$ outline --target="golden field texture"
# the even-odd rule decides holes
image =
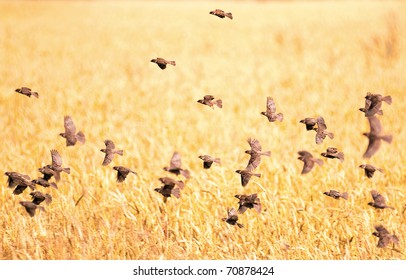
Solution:
[[[37,168],[51,163],[50,149],[57,149],[63,158],[63,165],[71,168],[71,174],[63,173],[57,189],[36,186],[38,190],[51,194],[54,201],[32,219],[18,202],[30,199],[29,190],[14,196],[4,174],[0,190],[0,258],[5,259],[297,259],[303,260],[360,259],[405,259],[406,229],[405,75],[406,69],[406,3],[398,2],[201,2],[13,2],[0,2],[0,99],[1,151],[0,170],[21,172],[34,179],[40,176]],[[379,116],[385,133],[394,135],[392,144],[383,143],[379,152],[370,159],[362,159],[369,140],[361,134],[369,130],[368,121],[358,109],[364,106],[366,92],[393,96],[393,104],[382,104],[383,116]],[[174,151],[181,153],[183,167],[191,171],[192,178],[187,180],[179,200],[171,196],[165,204],[154,188],[161,186],[158,177],[177,177],[164,171]],[[272,157],[263,157],[257,170],[261,178],[254,177],[244,189],[235,170],[245,168],[249,158],[247,140],[249,136],[258,139],[264,150],[272,150]],[[239,207],[233,195],[258,193],[263,209],[261,215],[250,209],[238,217],[244,228],[230,225],[222,221],[230,207]],[[300,174],[303,163],[297,159],[299,150],[307,150],[320,159],[327,147],[336,147],[345,153],[345,162],[323,158],[324,165],[305,175]],[[300,119],[322,115],[335,137],[316,146],[314,139],[315,131],[306,131]],[[58,134],[63,131],[63,117],[71,115],[77,128],[86,134],[86,143],[68,147]],[[382,224],[401,241],[397,247],[377,248],[378,238],[372,235],[376,224]],[[110,166],[102,166],[104,139],[112,139],[125,155],[116,156]],[[264,111],[267,95],[274,98],[278,112],[284,112],[284,121],[271,123],[259,112]],[[377,210],[369,206],[372,188],[378,190],[395,209]],[[223,100],[223,108],[212,109],[195,102],[207,93]],[[198,155],[207,154],[221,158],[221,164],[204,171]],[[132,168],[138,175],[130,174],[124,183],[116,183],[116,164]],[[385,170],[369,180],[358,166],[368,162]],[[177,65],[162,70],[149,61],[157,57],[175,60]],[[322,194],[331,189],[349,192],[349,200],[336,200]],[[23,85],[39,92],[39,98],[23,96],[13,91]],[[235,19],[221,19],[208,13],[217,8],[232,12]]]

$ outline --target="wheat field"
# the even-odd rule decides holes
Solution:
[[[358,260],[405,259],[406,215],[405,119],[406,59],[406,2],[325,2],[293,2],[135,1],[79,1],[33,2],[2,1],[0,5],[0,122],[2,136],[0,170],[21,172],[34,179],[41,176],[37,169],[51,162],[50,149],[58,150],[71,174],[63,173],[57,189],[36,186],[41,191],[52,195],[53,201],[32,218],[18,202],[31,199],[28,191],[16,196],[7,186],[7,177],[3,175],[0,191],[0,259],[82,260],[87,259],[123,260],[128,259],[205,259]],[[370,159],[362,159],[369,140],[361,134],[369,130],[368,121],[358,108],[363,107],[367,91],[392,96],[394,103],[382,105],[384,113],[380,118],[385,133],[394,135],[392,144],[383,143],[379,152]],[[171,196],[165,204],[154,188],[161,186],[158,177],[177,177],[164,171],[174,151],[181,153],[183,167],[190,170],[192,178],[186,181],[179,200]],[[248,137],[258,138],[264,150],[272,150],[272,157],[263,157],[257,170],[262,176],[252,180],[243,188],[236,170],[245,168],[248,158]],[[261,215],[250,209],[238,217],[244,229],[223,222],[229,208],[239,206],[234,195],[258,193],[263,209]],[[336,147],[345,153],[345,162],[324,158],[324,165],[305,175],[300,174],[303,163],[297,159],[299,150],[307,150],[317,157],[329,147]],[[316,146],[313,131],[306,131],[300,119],[322,115],[335,137]],[[71,115],[78,129],[86,134],[86,143],[68,147],[61,136],[64,115]],[[378,239],[372,233],[376,224],[382,224],[401,241],[397,247],[377,248]],[[125,155],[115,157],[110,166],[102,166],[104,139],[112,139]],[[284,114],[284,121],[271,123],[259,113],[265,110],[266,96],[274,97],[278,111]],[[378,190],[395,209],[377,210],[369,206],[372,188]],[[223,100],[223,108],[212,109],[195,102],[207,93]],[[116,164],[132,168],[139,175],[129,175],[124,183],[116,183]],[[358,165],[368,162],[385,170],[369,180]],[[205,170],[198,155],[207,154],[221,158],[222,163]],[[162,70],[149,61],[157,57],[175,60],[177,65]],[[349,192],[349,200],[336,200],[322,194],[331,189]],[[23,96],[13,91],[23,85],[39,92],[39,98]],[[208,13],[217,8],[234,13],[234,20],[218,18]]]

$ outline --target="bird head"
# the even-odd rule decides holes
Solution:
[[[158,61],[155,59],[151,59],[150,62],[156,63]]]

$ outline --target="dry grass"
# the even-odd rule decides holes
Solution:
[[[54,202],[46,207],[46,212],[30,218],[18,202],[29,198],[28,191],[17,197],[6,186],[6,175],[0,189],[0,257],[4,259],[405,259],[406,213],[405,122],[406,24],[406,4],[399,2],[353,2],[340,3],[324,2],[266,3],[240,3],[178,2],[0,2],[0,121],[2,136],[0,170],[21,172],[35,178],[40,175],[37,169],[50,161],[50,149],[56,148],[72,171],[70,175],[63,174],[58,190],[50,189]],[[368,141],[361,133],[368,131],[368,122],[358,108],[363,106],[365,93],[369,91],[390,95],[395,99],[392,105],[384,104],[381,120],[385,131],[395,136],[392,145],[383,144],[378,154],[368,161],[361,158]],[[175,150],[181,153],[184,166],[192,171],[193,178],[187,182],[179,200],[172,198],[164,205],[160,195],[152,190],[160,185],[158,178],[167,175],[163,170]],[[245,153],[248,137],[259,138],[265,150],[272,150],[272,157],[263,159],[258,169],[263,177],[254,179],[243,189],[235,170],[245,167],[248,157]],[[335,160],[326,160],[324,166],[305,176],[300,175],[302,164],[297,158],[297,151],[305,149],[316,155],[332,145],[344,151],[346,158],[342,164]],[[239,217],[245,228],[233,227],[223,222],[228,207],[237,207],[236,193],[259,193],[264,211],[259,215],[251,209]],[[337,137],[318,146],[314,142],[314,133],[305,131],[300,118],[323,115],[329,128]],[[69,148],[58,134],[63,131],[63,116],[68,114],[86,135],[88,143]],[[376,248],[377,238],[371,234],[379,222],[400,238],[399,251]],[[267,95],[274,97],[278,110],[285,114],[283,123],[270,123],[259,113],[264,110]],[[116,157],[110,166],[102,167],[104,139],[111,139],[125,151],[123,157]],[[376,211],[367,205],[373,188],[384,194],[395,210]],[[138,171],[138,176],[130,175],[123,184],[116,184],[113,165],[123,165]],[[224,108],[214,110],[195,102],[207,93],[223,99]],[[367,161],[387,171],[368,180],[358,166]],[[207,153],[222,158],[222,166],[215,165],[204,171],[198,155]],[[149,60],[158,56],[176,60],[177,66],[161,70]],[[335,200],[321,194],[330,189],[350,192],[349,201]],[[208,14],[214,7],[234,12],[234,20],[220,19]],[[25,85],[39,92],[40,99],[28,98],[12,91]],[[75,206],[82,193],[84,198]]]

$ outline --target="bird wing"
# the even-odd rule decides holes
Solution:
[[[114,154],[110,152],[106,152],[102,165],[105,165],[103,166],[110,164],[112,161],[114,157]]]
[[[260,142],[256,139],[252,138],[250,138],[246,141],[248,142],[250,146],[252,151],[256,152],[260,152],[262,149]]]
[[[274,101],[272,97],[267,97],[267,113],[275,113],[276,111],[276,106]]]
[[[53,149],[51,151],[52,163],[52,167],[61,167],[62,165],[62,159],[60,155],[57,150]]]
[[[258,166],[261,161],[261,156],[259,154],[253,153],[252,153],[247,166],[247,170],[249,167],[251,171],[258,167]]]
[[[309,158],[306,158],[303,160],[304,164],[301,174],[305,174],[310,172],[313,169],[314,165],[314,161]]]
[[[385,229],[383,225],[377,225],[376,227],[375,225],[375,230],[381,235],[389,234],[389,232],[386,228]]]
[[[312,158],[312,154],[310,152],[303,150],[301,151],[299,151],[298,154],[303,157],[306,158]]]
[[[76,128],[72,119],[70,116],[66,116],[65,115],[64,120],[65,133],[69,135],[74,135],[76,131]]]
[[[174,153],[170,161],[170,169],[180,169],[181,167],[181,157],[179,153],[178,152],[174,152]]]
[[[320,115],[317,119],[317,121],[318,129],[322,130],[326,130],[327,128],[326,124],[325,123],[324,118],[321,116]]]
[[[107,149],[115,149],[115,145],[113,141],[109,140],[105,140],[104,142],[106,146]]]
[[[377,152],[381,144],[381,139],[378,139],[374,137],[373,138],[369,137],[369,142],[366,150],[363,156],[365,158],[369,158]]]
[[[207,102],[211,101],[215,99],[214,96],[210,95],[205,95],[204,97],[204,101]]]
[[[381,123],[380,123],[379,119],[375,116],[369,116],[368,119],[370,127],[370,133],[375,135],[379,135],[382,129]]]

